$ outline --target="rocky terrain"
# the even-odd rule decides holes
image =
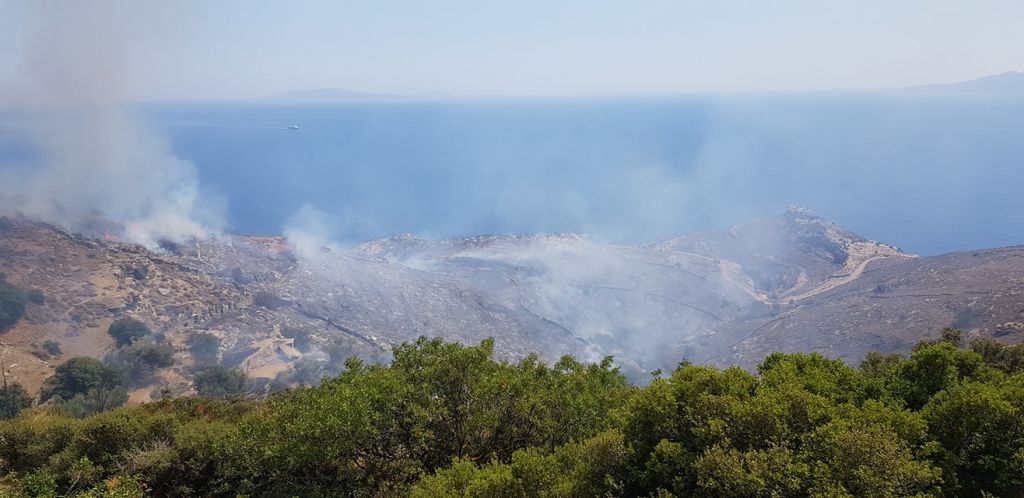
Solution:
[[[131,316],[146,323],[176,349],[175,365],[131,394],[135,402],[190,391],[188,376],[194,362],[186,343],[191,334],[206,332],[221,338],[219,362],[242,369],[264,384],[303,358],[326,362],[328,348],[374,361],[387,360],[391,346],[426,334],[470,343],[494,336],[498,356],[513,359],[535,351],[548,361],[569,353],[589,361],[613,354],[626,371],[642,379],[648,370],[673,366],[679,360],[751,367],[771,351],[819,351],[855,362],[869,350],[904,351],[919,339],[937,335],[944,326],[960,326],[970,334],[1019,343],[1024,337],[1024,246],[920,258],[858,236],[801,208],[792,208],[782,215],[714,232],[690,234],[639,247],[607,246],[575,234],[470,237],[436,241],[403,234],[345,249],[293,250],[283,238],[232,236],[183,244],[162,243],[158,251],[116,241],[116,229],[95,221],[77,226],[75,232],[11,216],[0,222],[0,270],[14,286],[41,291],[46,300],[29,306],[24,318],[0,336],[0,347],[10,376],[35,390],[61,360],[76,355],[101,357],[114,347],[105,330],[114,319]],[[297,328],[311,331],[311,343],[299,345],[282,331]],[[55,357],[39,352],[45,340],[60,342],[63,352]]]

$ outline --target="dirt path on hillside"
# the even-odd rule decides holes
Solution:
[[[818,286],[795,296],[787,296],[783,299],[787,304],[806,299],[817,295],[860,278],[869,263],[877,260],[889,258],[891,256],[875,256],[864,261],[859,264],[849,273],[844,275],[831,277]]]

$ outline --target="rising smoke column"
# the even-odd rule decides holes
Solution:
[[[175,241],[211,235],[219,217],[201,195],[194,166],[175,156],[166,140],[143,122],[127,105],[129,84],[133,76],[160,63],[157,50],[150,50],[145,41],[156,23],[167,23],[166,12],[152,9],[157,4],[121,2],[55,2],[45,1],[28,3],[33,24],[27,38],[18,80],[9,98],[19,112],[25,113],[27,136],[38,153],[28,168],[5,172],[0,187],[6,210],[15,209],[27,215],[70,227],[85,217],[99,216],[123,225],[125,238],[152,247],[160,238]]]

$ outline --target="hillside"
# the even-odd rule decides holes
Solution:
[[[858,278],[814,296],[795,301],[770,319],[731,324],[722,329],[716,345],[694,355],[694,361],[719,364],[738,363],[749,365],[757,359],[751,357],[770,351],[817,351],[856,363],[868,351],[905,352],[917,341],[934,337],[939,329],[946,326],[961,328],[971,337],[991,338],[1010,343],[1024,342],[1024,248],[1020,246],[893,261],[889,260],[872,263]]]
[[[642,379],[650,369],[670,367],[682,359],[706,364],[751,366],[770,351],[820,351],[855,363],[869,350],[901,351],[953,324],[969,334],[1015,343],[1024,337],[1024,248],[1007,248],[920,258],[856,235],[802,208],[792,208],[782,215],[719,231],[686,235],[637,248],[598,244],[581,235],[495,235],[433,241],[406,234],[369,242],[349,250],[323,249],[313,254],[292,251],[282,238],[230,236],[182,245],[166,243],[156,252],[115,240],[116,228],[94,223],[78,226],[80,234],[19,218],[7,218],[0,233],[0,268],[12,285],[41,291],[46,302],[29,305],[25,317],[0,337],[9,373],[33,391],[61,360],[78,354],[100,358],[114,347],[105,330],[114,319],[130,316],[142,320],[174,347],[176,365],[132,393],[135,402],[190,392],[189,372],[194,362],[186,342],[191,335],[204,331],[220,338],[218,362],[245,370],[261,386],[278,376],[288,382],[300,358],[323,373],[339,367],[337,358],[353,354],[372,361],[388,359],[392,346],[426,334],[469,344],[494,336],[496,357],[515,359],[537,350],[547,362],[569,353],[589,362],[613,354],[627,374]],[[38,352],[46,340],[60,342],[64,353],[53,358]],[[298,328],[309,334],[308,344],[285,335]]]

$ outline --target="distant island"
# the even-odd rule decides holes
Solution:
[[[365,102],[407,101],[428,100],[445,100],[455,98],[452,94],[441,92],[429,92],[414,94],[381,93],[337,88],[325,87],[323,88],[301,89],[291,90],[266,96],[259,100],[272,102],[295,103]],[[1024,72],[1010,70],[1002,73],[957,82],[923,85],[890,89],[885,92],[944,95],[1007,96],[1024,96]]]
[[[1024,73],[1017,71],[1009,71],[999,74],[991,75],[969,80],[945,84],[936,84],[902,88],[896,91],[905,92],[936,94],[947,94],[1005,96],[1024,96]]]
[[[302,89],[292,90],[267,96],[261,99],[265,101],[288,102],[348,102],[379,101],[432,100],[450,98],[449,94],[434,92],[409,95],[382,93],[369,92],[335,88],[316,88],[314,89]]]

